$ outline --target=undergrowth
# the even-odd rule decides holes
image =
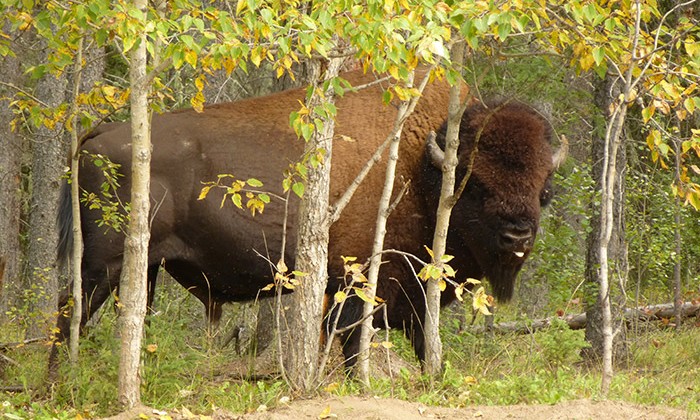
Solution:
[[[465,325],[468,321],[453,313],[446,317],[442,333],[445,352],[445,369],[441,379],[431,380],[416,373],[417,369],[402,369],[398,375],[373,379],[371,394],[383,397],[393,397],[435,405],[458,407],[476,405],[551,404],[566,400],[599,398],[600,378],[598,366],[588,367],[580,360],[579,352],[586,345],[582,331],[571,331],[564,323],[555,323],[550,328],[531,334],[472,334]],[[205,331],[201,304],[175,286],[168,286],[159,296],[157,304],[160,312],[151,317],[144,342],[142,399],[144,404],[160,410],[186,409],[193,413],[208,414],[219,408],[234,413],[250,412],[262,407],[272,408],[291,395],[285,383],[276,375],[254,379],[232,373],[228,367],[241,357],[229,347],[221,348]],[[44,387],[47,348],[38,344],[9,349],[5,354],[17,362],[19,366],[5,365],[0,377],[4,386],[20,386],[24,391],[0,393],[0,417],[11,419],[42,418],[72,419],[105,416],[116,412],[118,348],[116,315],[109,306],[101,312],[101,319],[90,328],[82,341],[79,367],[72,370],[65,358],[61,371],[61,382],[51,389]],[[609,398],[643,404],[676,407],[695,414],[700,413],[700,349],[697,345],[697,328],[690,325],[678,331],[657,326],[636,335],[629,334],[630,357],[625,368],[618,367]],[[332,380],[319,393],[343,396],[361,393],[363,388],[353,381]],[[391,333],[395,353],[415,364],[415,358],[407,341],[397,332]]]

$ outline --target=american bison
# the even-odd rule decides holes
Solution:
[[[262,181],[266,190],[279,193],[284,170],[302,154],[303,146],[289,127],[289,115],[304,97],[304,90],[291,90],[268,96],[206,107],[203,113],[185,109],[152,117],[153,148],[151,191],[153,213],[149,251],[150,279],[154,279],[162,260],[166,271],[204,303],[213,321],[219,319],[222,303],[248,300],[267,294],[259,289],[271,282],[271,268],[255,251],[277,260],[281,247],[284,204],[274,198],[258,216],[232,208],[219,209],[219,199],[197,200],[203,181],[215,180],[218,174],[229,173],[240,179],[254,177]],[[550,199],[553,167],[550,126],[537,112],[524,105],[514,102],[471,106],[462,119],[459,176],[465,175],[467,156],[479,132],[478,152],[467,188],[453,211],[448,239],[448,253],[455,256],[452,264],[460,279],[488,277],[497,298],[506,300],[512,297],[515,278],[532,248],[542,208]],[[396,179],[413,182],[388,220],[386,247],[425,257],[424,244],[431,244],[441,176],[440,165],[426,150],[426,139],[430,131],[439,131],[438,144],[443,144],[449,87],[441,81],[428,86],[404,129]],[[382,103],[382,87],[375,85],[337,99],[338,114],[332,160],[331,199],[339,197],[392,128],[397,108]],[[343,266],[340,256],[370,257],[378,198],[384,181],[384,166],[381,162],[372,170],[330,232],[329,295],[342,284]],[[103,214],[83,205],[81,224],[85,243],[82,269],[85,323],[118,285],[122,262],[124,235],[96,224]],[[377,293],[386,300],[389,326],[402,329],[412,341],[419,360],[424,356],[423,335],[420,325],[425,310],[422,286],[403,257],[385,255]],[[122,202],[129,202],[130,176],[130,125],[121,122],[101,125],[82,144],[85,151],[100,154],[121,165],[119,195]],[[65,258],[71,238],[70,198],[65,190],[59,224],[64,237],[58,253]],[[90,192],[98,191],[104,179],[96,165],[83,163],[80,174],[81,187]],[[293,265],[298,199],[289,204],[287,262]],[[359,319],[360,299],[349,299],[341,316],[341,326]],[[344,337],[344,353],[350,365],[357,348],[357,336],[351,332]],[[373,80],[373,76],[355,72],[343,76],[355,86]],[[67,339],[68,317],[59,316],[57,341]],[[443,304],[454,300],[452,289],[443,293]],[[60,306],[67,304],[68,291],[60,297]],[[378,326],[385,325],[381,315],[375,318]]]

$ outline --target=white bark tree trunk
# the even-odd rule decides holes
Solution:
[[[73,233],[72,264],[71,270],[72,276],[73,306],[70,328],[70,360],[75,370],[78,364],[80,324],[81,324],[83,301],[81,268],[82,264],[83,247],[80,212],[80,190],[78,177],[79,173],[79,143],[77,127],[75,120],[77,116],[77,102],[80,89],[80,81],[82,73],[83,43],[81,38],[75,58],[72,102],[71,107],[71,116],[74,128],[71,134],[71,200],[73,219]]]
[[[140,354],[146,309],[149,231],[149,212],[150,164],[152,152],[148,103],[147,62],[147,40],[145,34],[141,34],[141,41],[130,53],[131,114],[132,139],[131,206],[129,224],[125,241],[125,250],[123,267],[120,280],[120,318],[121,347],[118,380],[118,399],[125,409],[131,408],[140,403]],[[148,4],[147,0],[134,0],[134,5],[145,13]]]
[[[446,242],[451,212],[458,198],[455,194],[455,171],[458,164],[457,152],[459,145],[459,129],[464,107],[461,102],[461,87],[459,83],[450,88],[450,96],[448,112],[448,122],[446,134],[444,155],[445,157],[442,169],[442,180],[440,197],[437,210],[436,223],[432,246],[434,262],[439,268],[443,266],[442,259],[446,250]],[[430,377],[436,377],[442,370],[442,344],[439,332],[441,291],[436,280],[428,280],[426,288],[426,310],[424,322],[425,358],[423,369]],[[464,59],[466,46],[465,42],[456,42],[453,47],[451,53],[453,62],[460,66]]]
[[[402,101],[398,111],[392,140],[389,146],[388,160],[385,175],[385,182],[379,204],[375,227],[375,235],[367,280],[368,298],[373,300],[375,296],[384,242],[386,227],[393,191],[396,167],[399,157],[399,147],[403,124],[409,113],[410,101]],[[361,328],[357,369],[359,378],[367,388],[370,384],[370,369],[369,360],[371,343],[374,333],[372,312],[375,306],[370,302],[364,302],[363,309],[363,315],[364,321],[359,328]],[[413,72],[405,84],[407,88],[413,87]]]
[[[324,295],[327,283],[328,248],[330,221],[329,200],[330,173],[334,127],[334,119],[323,118],[323,128],[315,132],[306,145],[305,152],[315,154],[321,149],[324,153],[323,161],[316,167],[308,167],[305,192],[300,204],[296,250],[296,270],[305,274],[291,298],[291,310],[286,312],[286,318],[289,324],[289,347],[286,355],[284,368],[288,381],[293,388],[303,393],[307,393],[315,389],[318,382],[319,349]],[[333,102],[332,91],[322,92],[323,81],[333,78],[338,75],[342,59],[333,58],[328,61],[325,74],[321,74],[321,62],[315,61],[310,66],[311,81],[315,86],[315,91],[306,105],[308,109],[312,110],[323,101]]]

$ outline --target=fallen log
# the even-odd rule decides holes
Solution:
[[[549,317],[541,319],[524,321],[512,321],[495,324],[491,327],[477,326],[472,326],[469,330],[470,332],[479,333],[486,331],[491,331],[499,333],[515,333],[528,334],[551,326],[554,321],[558,319],[566,322],[570,329],[574,330],[586,328],[586,312],[583,313]],[[671,319],[674,315],[674,307],[673,303],[645,306],[625,309],[623,316],[628,323],[636,320],[644,322],[658,320]],[[683,318],[696,317],[700,315],[700,302],[684,302],[681,307],[681,311]]]

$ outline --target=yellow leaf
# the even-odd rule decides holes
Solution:
[[[187,50],[184,55],[184,60],[194,68],[196,68],[197,62],[198,57],[196,52],[192,50]]]
[[[146,350],[150,353],[154,353],[157,351],[158,345],[156,344],[149,344],[146,348]]]
[[[490,305],[490,301],[489,297],[485,292],[483,285],[474,293],[473,300],[473,309],[480,312],[485,315],[491,315],[490,310],[489,312],[488,306]]]
[[[446,287],[446,283],[444,279],[439,279],[438,282],[438,286],[441,292],[445,291]]]
[[[345,300],[347,296],[345,292],[341,291],[335,292],[334,299],[336,303],[340,303],[344,301]]]
[[[372,299],[361,289],[355,289],[355,291],[356,295],[364,301],[373,304],[375,307],[378,303],[374,300]]]
[[[245,0],[238,0],[238,2],[236,8],[236,15],[240,15],[242,11],[246,8],[247,5],[247,1]]]
[[[204,96],[201,92],[197,92],[192,98],[190,101],[191,103],[192,108],[197,112],[201,112],[203,111],[203,107],[205,100]]]
[[[332,407],[328,406],[318,415],[319,420],[320,419],[337,418],[337,415],[336,415],[331,412],[331,408]]]
[[[205,76],[203,75],[199,75],[195,80],[195,85],[198,91],[202,91],[204,88]]]
[[[204,187],[203,187],[198,197],[198,200],[202,200],[205,199],[212,186],[206,186]]]
[[[692,57],[696,57],[700,56],[700,43],[696,42],[695,40],[691,38],[687,38],[684,43],[685,48],[688,55]]]
[[[456,297],[458,301],[462,302],[463,301],[463,297],[462,297],[464,290],[464,283],[462,283],[455,288],[455,297]]]
[[[280,259],[280,260],[277,264],[276,268],[279,273],[286,273],[288,270],[288,268],[285,263],[284,260]]]

